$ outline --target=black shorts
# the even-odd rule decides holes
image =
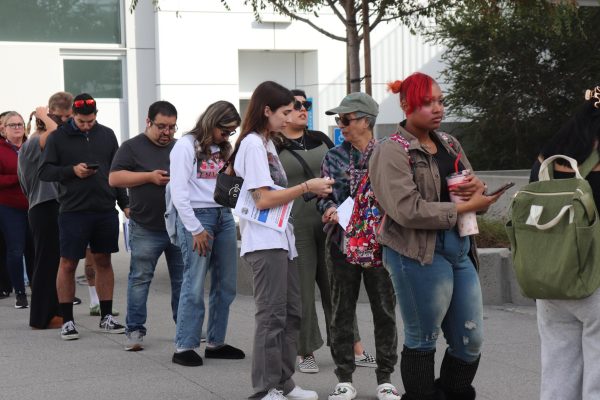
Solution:
[[[92,253],[105,253],[105,254],[118,252],[119,224],[118,215],[116,210],[97,212],[81,211],[61,213],[58,218],[60,239],[60,256],[66,258],[75,260],[84,259],[88,243]]]

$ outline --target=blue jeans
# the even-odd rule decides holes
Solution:
[[[228,322],[229,308],[236,295],[237,271],[237,239],[235,223],[230,208],[219,207],[194,209],[195,216],[201,223],[204,228],[213,238],[210,242],[210,250],[206,256],[200,256],[197,251],[193,251],[193,238],[190,232],[186,230],[178,216],[176,224],[178,243],[181,249],[184,263],[184,271],[177,319],[176,338],[176,347],[182,349],[192,349],[200,346],[201,334],[205,311],[204,300],[204,286],[207,270],[211,275],[207,337],[207,342],[216,345],[224,344]]]
[[[383,252],[383,261],[391,276],[403,319],[405,340],[404,345],[409,348],[426,351],[435,350],[437,339],[441,329],[447,341],[449,354],[466,362],[473,362],[479,357],[483,339],[483,312],[481,288],[477,272],[468,254],[470,249],[470,237],[461,238],[455,230],[438,231],[434,258],[432,264],[422,265],[416,260],[403,256],[386,246]]]
[[[5,238],[6,246],[6,265],[10,278],[12,286],[16,293],[25,293],[23,259],[25,253],[26,241],[28,237],[28,223],[27,210],[0,205],[0,230]]]
[[[166,231],[155,231],[146,229],[130,219],[129,224],[129,243],[131,250],[131,256],[127,295],[127,314],[126,318],[127,332],[140,331],[144,336],[146,332],[145,324],[147,317],[147,300],[151,281],[160,255],[164,252],[171,283],[171,306],[174,320],[176,321],[184,266],[180,248],[172,244]]]

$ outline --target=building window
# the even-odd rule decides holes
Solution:
[[[121,43],[121,0],[2,0],[2,5],[0,13],[0,41],[37,42],[85,43]]]
[[[83,92],[88,93],[96,98],[123,98],[123,69],[122,60],[118,59],[114,60],[86,60],[64,59],[64,76],[65,90],[75,95]]]

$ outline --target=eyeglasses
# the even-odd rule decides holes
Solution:
[[[312,106],[312,102],[310,101],[302,101],[296,100],[293,106],[294,110],[298,111],[302,111],[301,110],[303,106],[307,112],[308,111],[310,110]]]
[[[230,129],[232,128],[218,128],[220,129],[223,136],[231,136],[235,134],[236,133],[235,129],[233,130]]]
[[[353,118],[349,118],[344,116],[340,117],[335,117],[335,121],[337,125],[340,125],[341,122],[342,126],[346,126],[350,125],[351,120],[352,121],[361,119],[366,117],[367,116],[362,116]]]
[[[150,122],[162,133],[163,132],[175,133],[176,132],[178,128],[176,124],[172,125],[162,124],[157,124],[153,121]]]
[[[74,108],[80,108],[84,106],[85,105],[92,106],[96,104],[95,100],[93,99],[86,99],[84,100],[75,100],[73,103]]]
[[[12,123],[4,125],[13,129],[20,129],[24,128],[25,125],[22,123]]]

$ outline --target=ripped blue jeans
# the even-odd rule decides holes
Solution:
[[[432,264],[421,265],[418,261],[401,255],[388,247],[383,248],[383,262],[390,274],[401,312],[404,326],[405,346],[411,349],[426,350],[435,350],[438,336],[442,331],[446,339],[450,355],[467,362],[474,362],[480,354],[483,340],[483,312],[481,288],[477,272],[468,254],[470,247],[470,237],[461,238],[455,230],[438,231],[434,256]]]

